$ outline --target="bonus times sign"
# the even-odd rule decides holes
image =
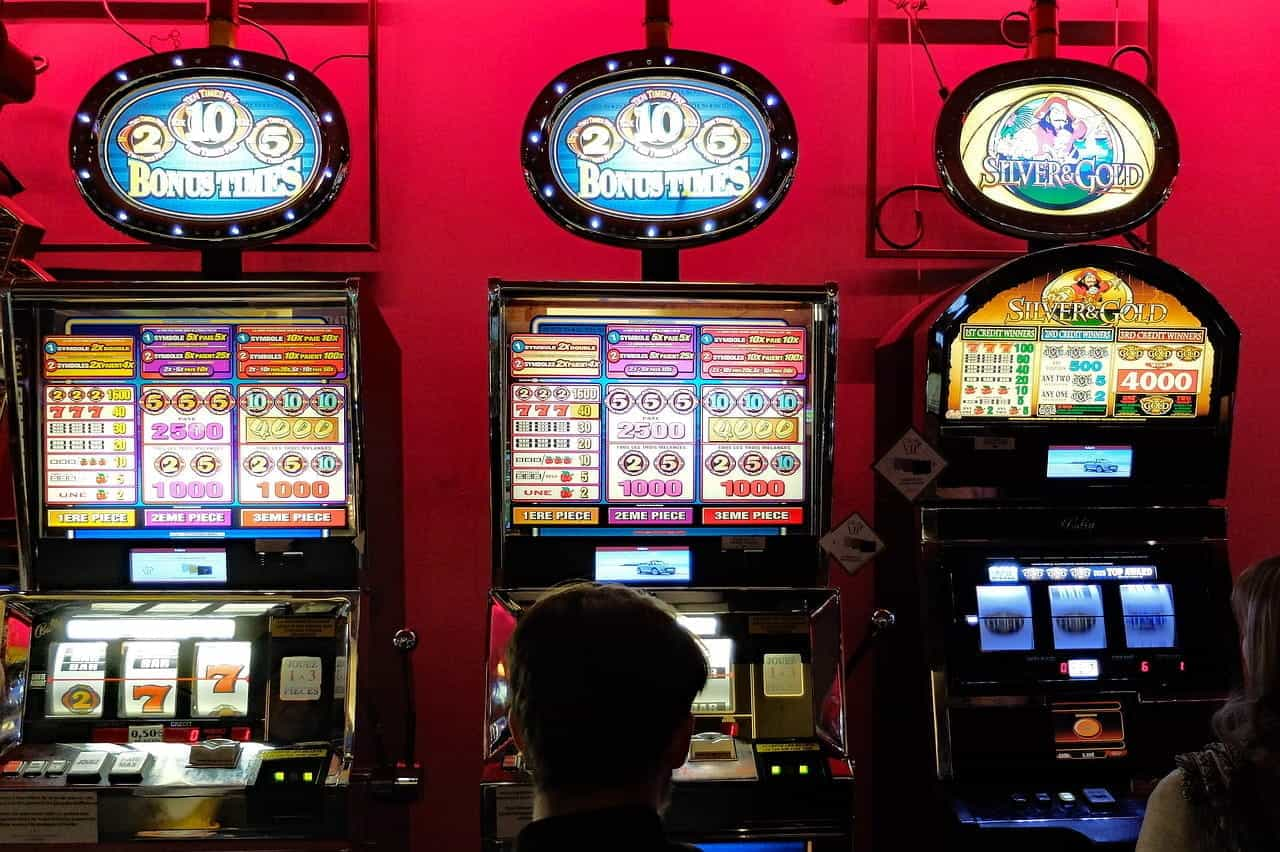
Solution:
[[[797,155],[794,126],[788,108],[767,80],[750,68],[720,57],[685,51],[640,51],[592,60],[568,70],[542,91],[527,120],[522,157],[530,189],[552,218],[571,231],[590,238],[621,245],[694,244],[719,240],[758,223],[773,209],[789,187]]]
[[[149,240],[186,244],[219,240],[235,243],[281,237],[301,229],[333,200],[345,176],[348,138],[341,114],[327,89],[308,72],[272,57],[221,48],[159,54],[117,69],[89,93],[73,121],[72,160],[79,188],[94,210],[116,228]]]

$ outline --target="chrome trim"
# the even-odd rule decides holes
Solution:
[[[935,750],[935,767],[936,775],[939,780],[949,780],[954,774],[951,743],[950,720],[947,705],[946,671],[941,669],[932,669],[930,673],[930,689],[932,701],[932,719]]]

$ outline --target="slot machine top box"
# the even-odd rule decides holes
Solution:
[[[647,585],[746,586],[812,585],[824,566],[816,541],[828,527],[836,308],[834,287],[596,282],[493,282],[490,291],[495,584],[501,587],[544,587],[574,576]]]
[[[5,290],[5,354],[20,493],[19,529],[26,590],[51,591],[63,589],[356,589],[361,531],[358,348],[354,282],[300,283],[104,282]]]
[[[1098,501],[1107,493],[1192,493],[1212,498],[1224,496],[1239,345],[1239,328],[1212,295],[1184,272],[1150,255],[1113,246],[1077,245],[1039,251],[1004,264],[967,286],[943,294],[908,315],[881,340],[881,369],[899,371],[909,362],[912,376],[924,376],[923,386],[881,384],[881,420],[914,423],[948,462],[937,481],[940,488],[995,488],[1008,495],[1084,495]]]

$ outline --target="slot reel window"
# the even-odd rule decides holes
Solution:
[[[732,713],[734,708],[732,660],[733,656],[733,640],[729,638],[700,637],[707,660],[708,668],[708,680],[702,691],[695,696],[693,706],[694,712]]]
[[[1030,590],[1024,585],[1009,586],[980,586],[976,587],[980,638],[981,651],[1024,651],[1033,650],[1035,646]]]
[[[124,670],[119,697],[119,717],[124,718],[173,718],[176,713],[179,643],[171,641],[154,642],[124,641],[123,646]]]
[[[1126,643],[1129,648],[1170,648],[1176,645],[1175,628],[1176,624],[1171,584],[1127,584],[1119,586],[1125,626]]]
[[[720,621],[715,615],[680,615],[677,622],[695,636],[705,656],[708,670],[708,679],[704,687],[693,699],[693,712],[698,713],[731,713],[735,710],[733,667],[734,641],[730,638],[716,635],[720,632]]]
[[[190,716],[196,718],[243,717],[250,715],[251,672],[254,662],[253,641],[235,640],[237,629],[234,617],[202,617],[194,614],[211,606],[209,602],[164,602],[148,605],[148,616],[125,615],[147,604],[98,602],[92,615],[77,615],[66,621],[66,640],[49,643],[45,717],[95,719],[112,716],[103,707],[114,698],[114,719],[176,719],[187,707],[185,695],[190,694]],[[264,604],[222,604],[212,616],[262,614]],[[222,612],[221,607],[253,607],[252,612]]]
[[[1100,586],[1092,584],[1062,584],[1049,586],[1049,598],[1053,629],[1054,645],[1058,650],[1077,649],[1098,649],[1107,647],[1104,611]]]
[[[47,716],[54,717],[102,718],[103,710],[103,698],[106,673],[107,643],[103,641],[89,642],[59,642],[51,645],[47,689]]]

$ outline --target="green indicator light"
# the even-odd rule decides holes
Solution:
[[[273,778],[275,782],[282,783],[284,782],[286,776],[284,771],[275,771],[273,774]]]
[[[772,765],[771,768],[771,775],[777,776],[781,774],[781,765]]]
[[[809,775],[809,766],[806,764],[802,764],[798,766],[798,771],[800,775]]]
[[[315,776],[312,771],[303,771],[303,781],[309,783],[314,781]]]

